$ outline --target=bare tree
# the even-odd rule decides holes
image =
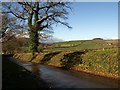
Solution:
[[[10,39],[11,37],[12,39],[13,33],[12,34],[13,29],[13,25],[15,24],[12,18],[9,18],[8,15],[3,15],[5,16],[1,15],[2,19],[2,24],[0,32],[1,36],[0,34],[1,37],[0,37],[2,40],[2,41],[5,41]],[[2,39],[7,39],[5,40]]]
[[[0,38],[2,43],[6,42],[12,38],[17,34],[20,32],[21,32],[22,25],[21,27],[20,23],[19,25],[17,19],[16,18],[11,16],[12,15],[6,14],[1,14],[1,17],[0,15],[2,22],[2,23],[0,27]]]
[[[58,23],[66,26],[69,28],[71,28],[66,21],[67,18],[68,20],[67,14],[68,16],[68,9],[70,9],[69,4],[68,2],[51,2],[47,1],[49,2],[20,2],[16,3],[18,2],[12,3],[3,3],[3,4],[5,7],[4,11],[8,13],[11,13],[18,18],[23,19],[21,20],[26,20],[28,24],[28,30],[30,38],[30,48],[33,53],[39,51],[37,50],[39,39],[39,32],[41,31],[48,30],[52,29],[53,25],[58,24]]]

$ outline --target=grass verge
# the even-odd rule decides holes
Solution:
[[[32,61],[37,62],[39,61],[40,64],[41,61],[45,61],[45,65],[46,64],[57,67],[61,67],[65,68],[63,67],[70,69],[78,71],[81,71],[97,75],[111,78],[118,79],[120,78],[118,74],[119,74],[120,67],[119,69],[118,65],[118,61],[119,63],[118,56],[118,49],[116,48],[112,48],[110,49],[106,49],[102,50],[104,49],[92,50],[88,50],[82,53],[81,52],[81,51],[62,51],[56,54],[55,52],[44,53],[44,57],[43,55],[42,57],[43,53],[38,54],[39,57],[41,56],[42,58],[37,58]],[[23,57],[22,53],[21,55],[19,54],[19,58],[17,58],[22,60]],[[16,53],[15,57],[17,57],[18,56]],[[22,58],[20,58],[21,56]]]

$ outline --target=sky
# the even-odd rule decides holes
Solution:
[[[71,2],[71,6],[73,10],[69,12],[68,18],[70,18],[67,21],[72,28],[73,29],[69,29],[66,27],[61,25],[57,25],[59,26],[52,28],[54,29],[54,33],[53,35],[54,39],[55,39],[59,41],[63,41],[62,40],[66,41],[75,40],[90,40],[94,38],[112,39],[117,39],[118,37],[118,2]]]
[[[71,2],[71,6],[73,10],[71,11],[70,12],[68,16],[70,18],[67,21],[72,28],[73,29],[68,29],[67,27],[60,25],[59,25],[56,27],[54,27],[54,32],[53,37],[67,41],[74,40],[89,40],[95,38],[112,39],[117,39],[118,37],[118,3],[116,2]]]

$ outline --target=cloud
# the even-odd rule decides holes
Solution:
[[[51,37],[46,40],[41,42],[44,43],[49,43],[60,42],[64,42],[64,40],[59,38],[53,37]]]

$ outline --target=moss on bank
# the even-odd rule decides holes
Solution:
[[[118,49],[116,48],[111,48],[113,49],[109,49],[101,50],[103,49],[95,50],[89,50],[85,52],[84,51],[81,55],[81,51],[62,51],[58,53],[59,52],[39,53],[32,61],[32,62],[41,63],[41,61],[45,61],[45,65],[46,64],[58,67],[68,67],[66,68],[71,69],[79,71],[83,71],[85,72],[94,74],[103,76],[107,77],[116,78],[120,77],[118,75],[119,72],[118,72],[120,68],[118,66]],[[20,59],[20,60],[29,61],[31,57],[31,54],[23,53],[21,54],[15,54],[14,57]],[[76,52],[78,53],[75,53]]]

